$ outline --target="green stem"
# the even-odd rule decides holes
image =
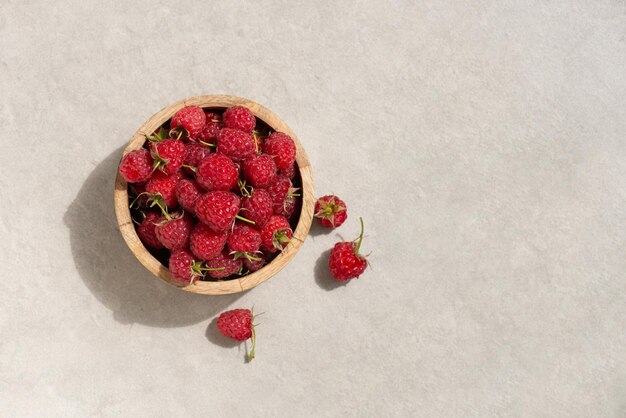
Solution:
[[[239,215],[236,215],[235,218],[240,220],[251,224],[255,224],[255,222],[246,218],[243,217]]]
[[[170,215],[167,211],[167,207],[162,200],[161,194],[157,194],[157,196],[155,196],[153,203],[152,201],[151,207],[158,206],[161,210],[166,219],[169,221],[172,219]]]
[[[358,254],[363,239],[364,229],[364,225],[362,217],[360,217],[361,231],[359,238],[359,239],[355,248],[355,253]]]
[[[248,356],[248,362],[251,362],[255,357],[255,352],[256,338],[256,334],[254,326],[252,326],[252,346]]]

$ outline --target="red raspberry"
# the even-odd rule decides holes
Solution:
[[[293,214],[294,214],[297,203],[297,197],[290,195],[288,195],[282,205],[278,206],[274,206],[274,214],[282,216],[290,220]]]
[[[171,119],[170,126],[172,129],[180,127],[184,128],[187,132],[190,138],[196,138],[202,131],[206,123],[206,117],[204,111],[199,106],[186,106],[177,112]]]
[[[175,139],[168,139],[155,143],[150,143],[151,155],[155,162],[154,166],[169,175],[176,173],[182,166],[186,151],[186,147],[183,142]]]
[[[283,133],[275,132],[270,135],[265,139],[263,147],[263,152],[273,156],[278,169],[287,169],[294,163],[296,156],[296,147],[291,137]]]
[[[228,233],[226,232],[215,232],[205,225],[199,222],[190,233],[190,249],[195,256],[202,260],[208,260],[217,257],[222,251],[227,241]]]
[[[227,241],[228,248],[231,254],[235,252],[235,258],[246,257],[244,258],[256,257],[255,253],[259,250],[261,243],[261,237],[260,232],[249,226],[241,223],[236,223],[234,228]]]
[[[275,180],[277,173],[277,168],[271,156],[267,155],[255,155],[244,160],[243,167],[244,175],[251,185],[255,187],[264,188],[270,185]]]
[[[202,144],[194,142],[190,142],[186,144],[186,150],[183,162],[185,166],[197,167],[200,161],[211,154],[211,148]],[[191,169],[189,174],[192,174]]]
[[[268,193],[270,194],[275,212],[280,210],[283,206],[286,199],[290,192],[293,192],[292,185],[291,181],[287,177],[281,176],[277,176],[273,182],[267,188]]]
[[[273,207],[271,198],[268,192],[263,189],[254,189],[251,197],[243,197],[241,207],[243,216],[255,223],[256,228],[262,228],[267,223],[273,212]]]
[[[169,219],[165,219],[154,228],[156,236],[166,249],[173,250],[182,249],[187,247],[189,242],[189,237],[193,224],[193,219],[187,214],[181,215],[175,215]]]
[[[229,190],[236,186],[239,178],[237,168],[230,158],[222,154],[212,154],[200,161],[197,167],[196,174],[196,178],[199,184],[207,190],[212,191],[216,190],[223,191]]]
[[[217,327],[222,334],[227,337],[241,342],[246,340],[252,338],[252,346],[248,356],[248,362],[252,361],[255,356],[255,352],[256,336],[255,327],[253,323],[254,318],[252,310],[246,309],[235,309],[222,313],[219,317],[217,323]]]
[[[186,211],[193,214],[194,212],[195,201],[205,192],[198,184],[195,180],[189,179],[181,179],[177,184],[175,189],[176,197],[180,206]]]
[[[279,170],[279,172],[278,174],[288,178],[292,180],[295,176],[296,172],[295,164],[293,164],[288,167],[288,168],[283,170]]]
[[[178,204],[175,191],[177,183],[183,178],[183,175],[179,172],[173,175],[167,175],[160,171],[156,171],[146,185],[146,192],[152,195],[159,193],[162,197],[167,208],[175,208]]]
[[[191,283],[198,276],[194,270],[193,266],[196,264],[192,254],[185,250],[177,250],[172,252],[169,261],[169,270],[173,279],[177,282],[182,284]]]
[[[364,229],[362,219],[360,219],[361,223],[361,233],[356,244],[353,242],[342,242],[336,243],[330,254],[329,263],[329,268],[332,275],[336,280],[344,282],[354,278],[358,278],[365,270],[367,266],[367,260],[358,253],[362,242]]]
[[[218,232],[228,231],[231,227],[239,211],[241,201],[239,197],[232,192],[222,191],[213,191],[205,194],[197,199],[195,207],[195,213],[199,220],[215,231]]]
[[[145,149],[138,149],[140,150],[131,151],[122,158],[119,169],[121,174],[128,183],[137,183],[146,181],[151,177],[153,172],[152,167],[153,161],[149,152]]]
[[[164,248],[163,246],[156,236],[155,231],[156,224],[162,220],[162,216],[156,212],[148,212],[143,220],[137,228],[137,233],[140,239],[145,246],[151,248],[155,249],[159,249]]]
[[[198,140],[209,143],[215,143],[220,130],[222,127],[221,119],[219,115],[215,113],[210,112],[206,112],[206,122],[203,129],[197,137]]]
[[[289,242],[293,234],[288,221],[283,216],[273,215],[262,229],[261,231],[262,245],[263,250],[272,253],[283,249]]]
[[[228,128],[237,129],[248,133],[254,130],[256,124],[256,120],[252,112],[247,108],[240,106],[235,106],[227,109],[223,114],[223,122],[225,127]]]
[[[207,271],[207,275],[213,278],[218,279],[227,277],[238,273],[241,269],[243,264],[241,259],[236,260],[230,255],[225,251],[223,251],[217,256],[205,262],[207,268],[214,269],[210,271]]]
[[[244,258],[243,261],[244,266],[251,272],[254,272],[260,270],[266,263],[266,259],[264,254],[260,253],[261,254],[255,254],[254,256],[257,260],[253,260],[248,258]]]
[[[235,129],[225,128],[219,131],[217,146],[217,152],[224,154],[230,157],[234,160],[241,160],[249,156],[255,152],[255,143],[251,134]]]
[[[314,215],[322,226],[330,228],[338,227],[344,223],[347,218],[347,207],[344,201],[333,195],[327,195],[318,199],[315,205]]]

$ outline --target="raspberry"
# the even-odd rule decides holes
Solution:
[[[270,185],[275,180],[277,173],[277,168],[271,156],[265,155],[255,155],[244,160],[243,167],[244,175],[251,185],[255,187],[264,188]]]
[[[170,250],[176,250],[186,248],[189,242],[189,237],[193,224],[193,219],[187,214],[181,215],[175,215],[171,217],[167,214],[165,220],[155,226],[155,232],[157,239],[162,243],[164,247]]]
[[[200,161],[211,154],[211,148],[202,144],[194,142],[190,142],[186,144],[186,148],[185,155],[183,160],[183,164],[192,167],[197,167]],[[192,174],[191,169],[189,174]]]
[[[235,260],[234,258],[225,251],[223,251],[217,256],[205,262],[207,267],[214,270],[207,271],[207,275],[213,278],[218,279],[227,277],[237,273],[241,270],[242,266],[242,260],[240,259]]]
[[[193,267],[195,262],[192,254],[185,250],[177,250],[172,252],[169,261],[169,270],[174,280],[179,283],[191,283],[197,276],[194,271]]]
[[[278,206],[274,206],[274,214],[282,216],[290,220],[293,214],[294,214],[297,203],[297,199],[292,195],[288,195],[285,199],[282,205]]]
[[[278,174],[288,178],[292,180],[295,176],[296,172],[295,164],[293,164],[288,167],[288,168],[281,170],[280,169]]]
[[[225,128],[219,131],[217,146],[217,152],[224,154],[230,157],[234,160],[242,160],[255,152],[255,143],[253,137],[248,133],[235,129]]]
[[[273,207],[271,197],[267,191],[263,189],[254,189],[251,196],[243,198],[241,206],[243,216],[254,222],[257,228],[262,228],[267,223],[273,212]]]
[[[275,212],[279,210],[283,207],[285,200],[289,194],[292,189],[292,184],[290,180],[286,177],[282,176],[277,176],[273,182],[267,188],[268,193],[270,194]]]
[[[329,261],[329,268],[332,275],[336,280],[344,282],[354,278],[358,278],[365,270],[367,266],[367,259],[359,254],[359,250],[362,242],[364,230],[362,218],[360,219],[361,225],[361,233],[356,244],[353,242],[342,242],[336,243],[330,254]]]
[[[227,241],[228,233],[226,232],[215,232],[205,225],[199,222],[190,233],[190,249],[195,256],[202,260],[208,260],[217,257],[222,251]]]
[[[252,346],[248,356],[248,362],[252,361],[255,356],[255,352],[256,336],[255,327],[253,323],[254,318],[252,310],[246,309],[235,309],[223,313],[218,317],[217,326],[220,332],[225,336],[240,342],[252,338]]]
[[[167,175],[160,171],[156,171],[146,185],[146,192],[154,196],[158,193],[163,197],[163,201],[168,208],[175,208],[178,204],[175,192],[176,185],[184,176],[179,172],[173,175]]]
[[[288,221],[283,216],[273,215],[262,229],[261,231],[262,245],[263,250],[272,253],[283,249],[289,242],[293,234]]]
[[[180,206],[186,211],[193,214],[194,210],[195,201],[205,192],[198,184],[195,180],[189,179],[181,179],[176,185],[175,191],[176,197]]]
[[[152,168],[158,168],[166,174],[171,175],[177,172],[182,166],[186,151],[186,147],[183,142],[175,139],[168,139],[155,143],[151,143],[150,147],[151,149],[151,155],[155,162]]]
[[[173,129],[181,127],[184,128],[190,138],[196,138],[202,131],[206,123],[206,117],[204,112],[199,106],[186,106],[177,112],[171,119],[170,126]]]
[[[294,163],[296,156],[296,147],[291,137],[283,133],[275,132],[270,135],[265,139],[263,147],[263,152],[274,157],[276,165],[279,169],[287,169]]]
[[[146,181],[151,177],[153,172],[152,167],[153,161],[149,152],[145,149],[138,149],[140,150],[131,151],[122,158],[119,169],[121,174],[128,183],[137,183]]]
[[[145,246],[151,248],[155,249],[159,249],[164,248],[163,246],[156,236],[155,231],[156,224],[162,220],[162,216],[156,212],[148,212],[145,217],[140,224],[137,229],[137,233],[140,239]]]
[[[205,142],[211,143],[215,143],[220,130],[222,126],[220,115],[210,112],[205,113],[206,118],[206,122],[201,132],[197,137],[198,140]]]
[[[256,254],[253,256],[257,259],[255,260],[247,258],[244,258],[243,261],[244,266],[251,272],[254,272],[260,270],[266,264],[266,260],[265,256],[261,253],[260,254]]]
[[[231,189],[236,186],[239,177],[237,169],[231,159],[222,154],[212,154],[200,161],[197,167],[196,174],[196,178],[199,184],[207,190],[212,191],[216,190],[221,191],[226,191]]]
[[[261,244],[261,235],[258,231],[247,225],[239,223],[236,223],[234,228],[227,241],[228,248],[231,254],[235,252],[235,258],[243,257],[252,259],[256,258],[255,253],[258,252]]]
[[[343,224],[347,218],[347,207],[344,201],[333,195],[327,195],[318,199],[315,205],[314,215],[322,226],[330,228],[336,228]]]
[[[212,191],[200,196],[197,200],[195,206],[195,213],[199,220],[215,231],[220,232],[229,230],[233,224],[235,218],[239,211],[241,202],[239,197],[232,192],[220,191]]]
[[[224,125],[227,128],[237,129],[248,133],[254,130],[256,124],[256,120],[252,112],[248,109],[244,107],[240,106],[235,106],[230,108],[229,108],[224,112],[222,117]]]

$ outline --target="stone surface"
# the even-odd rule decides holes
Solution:
[[[226,416],[623,417],[626,412],[626,10],[624,1],[475,1],[315,2],[163,2],[27,1],[3,0],[0,15],[0,255],[0,416]],[[271,281],[243,295],[214,298],[185,294],[154,279],[133,259],[116,230],[112,206],[113,179],[121,148],[140,124],[158,110],[181,97],[223,92],[250,98],[274,110],[297,132],[312,158],[318,194],[337,193],[350,205],[350,219],[337,231],[326,233],[316,228],[292,264]],[[362,248],[371,254],[371,268],[360,280],[336,287],[325,272],[327,251],[338,239],[357,236],[359,214],[366,220],[367,237]],[[212,321],[222,309],[253,306],[263,312],[255,362],[243,364],[244,350],[218,337]]]

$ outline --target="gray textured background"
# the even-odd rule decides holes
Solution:
[[[0,14],[0,416],[389,416],[624,417],[626,413],[626,5],[622,0],[607,1],[341,2],[341,6],[320,2],[161,2],[30,1],[2,0]],[[215,298],[186,294],[154,280],[132,257],[116,230],[112,207],[113,178],[122,146],[149,116],[175,100],[206,93],[228,93],[251,98],[278,112],[299,136],[312,159],[317,193],[338,193],[349,203],[350,219],[339,230],[325,235],[316,228],[292,264],[269,282],[243,295]],[[340,236],[350,240],[358,234],[357,215],[365,217],[372,268],[359,280],[338,288],[329,281],[324,266],[327,251]],[[221,339],[209,324],[222,309],[254,305],[263,315],[255,362],[243,365],[243,351]]]

